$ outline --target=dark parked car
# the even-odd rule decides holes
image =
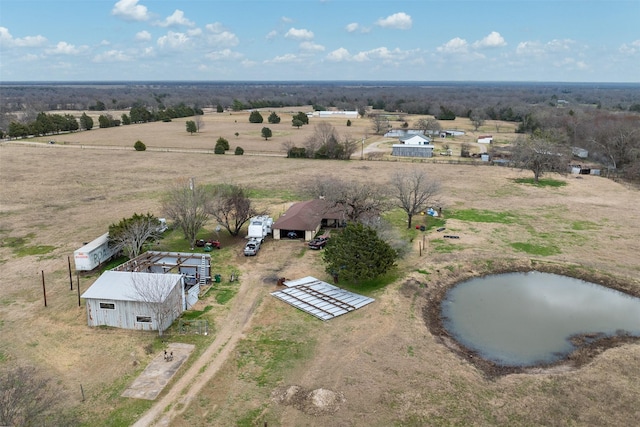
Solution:
[[[291,239],[295,239],[299,237],[298,236],[296,232],[294,231],[290,231],[287,233],[287,237]]]
[[[328,238],[329,237],[321,236],[323,237],[319,237],[312,240],[308,243],[308,247],[313,250],[319,250],[323,248],[327,244]]]

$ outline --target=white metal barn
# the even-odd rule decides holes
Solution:
[[[172,323],[183,311],[185,306],[184,281],[182,274],[167,274],[113,271],[105,271],[82,296],[86,302],[88,326],[108,326],[126,329],[149,330],[158,330],[160,326],[163,330],[169,327]],[[153,304],[163,304],[169,308],[168,315],[164,316],[163,324],[158,325]]]

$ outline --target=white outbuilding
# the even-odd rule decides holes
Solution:
[[[183,312],[185,305],[184,282],[184,276],[179,274],[148,273],[110,270],[103,273],[82,295],[86,303],[88,326],[107,326],[127,329],[150,330],[167,329],[178,316]]]

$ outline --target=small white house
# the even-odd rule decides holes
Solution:
[[[477,142],[477,143],[486,144],[491,144],[493,143],[493,139],[492,135],[482,135],[478,137]]]
[[[431,141],[428,137],[423,136],[425,135],[418,134],[417,134],[405,137],[398,138],[400,142],[406,145],[413,145],[411,146],[417,145],[421,146],[422,145],[429,145]]]
[[[185,305],[184,284],[183,274],[170,274],[115,271],[111,270],[103,273],[81,296],[86,304],[88,325],[93,327],[98,326],[108,326],[126,329],[149,330],[158,330],[160,326],[164,331],[182,313]],[[162,311],[162,315],[157,314]]]

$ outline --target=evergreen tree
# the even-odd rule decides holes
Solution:
[[[276,124],[280,123],[281,119],[275,112],[273,112],[269,115],[268,120],[268,122],[272,124]]]
[[[326,271],[335,277],[350,283],[357,283],[376,278],[395,266],[397,255],[396,251],[388,244],[378,237],[376,230],[360,223],[349,223],[342,232],[333,234],[324,250],[323,258],[326,263]]]
[[[250,123],[262,123],[263,121],[263,117],[260,113],[259,111],[255,110],[251,112],[249,119]]]

